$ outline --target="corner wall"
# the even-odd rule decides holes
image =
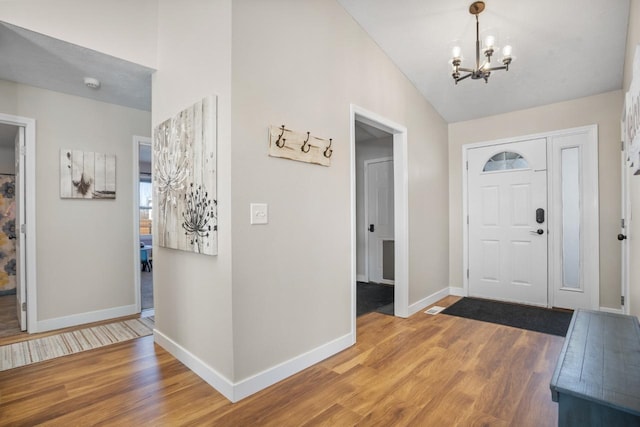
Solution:
[[[545,132],[594,124],[598,125],[599,148],[598,152],[600,212],[600,307],[620,309],[621,276],[620,263],[621,250],[619,242],[615,239],[619,229],[621,199],[620,178],[620,108],[623,99],[621,91],[614,91],[593,96],[469,121],[449,124],[449,128],[450,258],[450,283],[452,287],[463,287],[462,182],[462,146],[466,144]]]
[[[369,110],[408,128],[409,231],[409,303],[413,304],[448,286],[448,242],[447,127],[444,121],[389,59],[335,0],[271,0],[234,0],[233,5],[233,112],[232,116],[233,250],[233,308],[235,376],[238,381],[261,373],[351,333],[351,239],[350,148],[350,103]],[[291,129],[333,139],[332,166],[325,167],[267,156],[268,125],[283,125]],[[253,202],[269,203],[269,225],[249,225],[249,205]]]
[[[156,340],[224,394],[234,379],[232,323],[231,278],[232,235],[231,208],[231,0],[188,0],[182,1],[160,0],[158,10],[158,71],[153,75],[152,106],[152,126],[156,126],[208,95],[217,95],[218,108],[217,127],[218,256],[208,256],[154,246],[154,300],[156,312]]]

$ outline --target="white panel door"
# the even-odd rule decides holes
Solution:
[[[25,136],[23,127],[19,127],[15,141],[15,218],[16,240],[16,307],[20,328],[23,332],[27,328],[26,309],[26,276],[25,261],[26,257],[25,246],[25,234],[22,227],[24,223],[25,213],[25,201],[23,196],[23,192],[25,180],[24,164]]]
[[[393,277],[384,277],[383,272],[383,244],[394,241],[394,199],[393,162],[392,159],[366,161],[366,177],[365,181],[367,202],[368,261],[369,281],[379,283],[394,284]]]
[[[543,306],[547,306],[547,199],[546,138],[477,148],[468,150],[469,272],[469,295],[477,297]]]

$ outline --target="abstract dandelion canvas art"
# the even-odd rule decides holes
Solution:
[[[159,246],[210,255],[217,255],[217,202],[216,183],[217,109],[215,97],[209,96],[155,127],[153,134],[153,168],[154,208],[157,212],[155,223],[157,227],[154,237]]]
[[[67,149],[61,149],[60,154],[60,198],[108,199],[116,199],[116,159],[115,155]]]

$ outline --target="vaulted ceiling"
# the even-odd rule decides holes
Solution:
[[[447,122],[456,122],[588,96],[621,88],[629,10],[629,0],[540,0],[532,1],[510,0],[485,0],[486,9],[479,15],[480,37],[489,32],[497,37],[497,45],[512,44],[515,58],[508,72],[496,70],[487,82],[468,79],[455,84],[451,76],[451,48],[457,44],[462,48],[463,66],[473,66],[475,62],[475,18],[468,10],[473,0],[338,0],[343,6],[412,82]]]

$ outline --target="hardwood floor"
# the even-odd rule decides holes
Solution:
[[[236,404],[232,404],[147,337],[30,366],[0,373],[0,425],[134,425],[175,426],[179,425],[252,426],[339,426],[368,425],[395,426],[555,426],[557,422],[557,404],[551,401],[549,383],[563,338],[440,314],[432,316],[420,312],[408,319],[401,319],[373,312],[357,318],[358,336],[356,345]],[[456,297],[448,297],[437,305],[450,305]]]
[[[15,293],[10,295],[4,295],[0,296],[0,337],[3,337],[17,335],[21,333],[16,312],[16,297]]]

